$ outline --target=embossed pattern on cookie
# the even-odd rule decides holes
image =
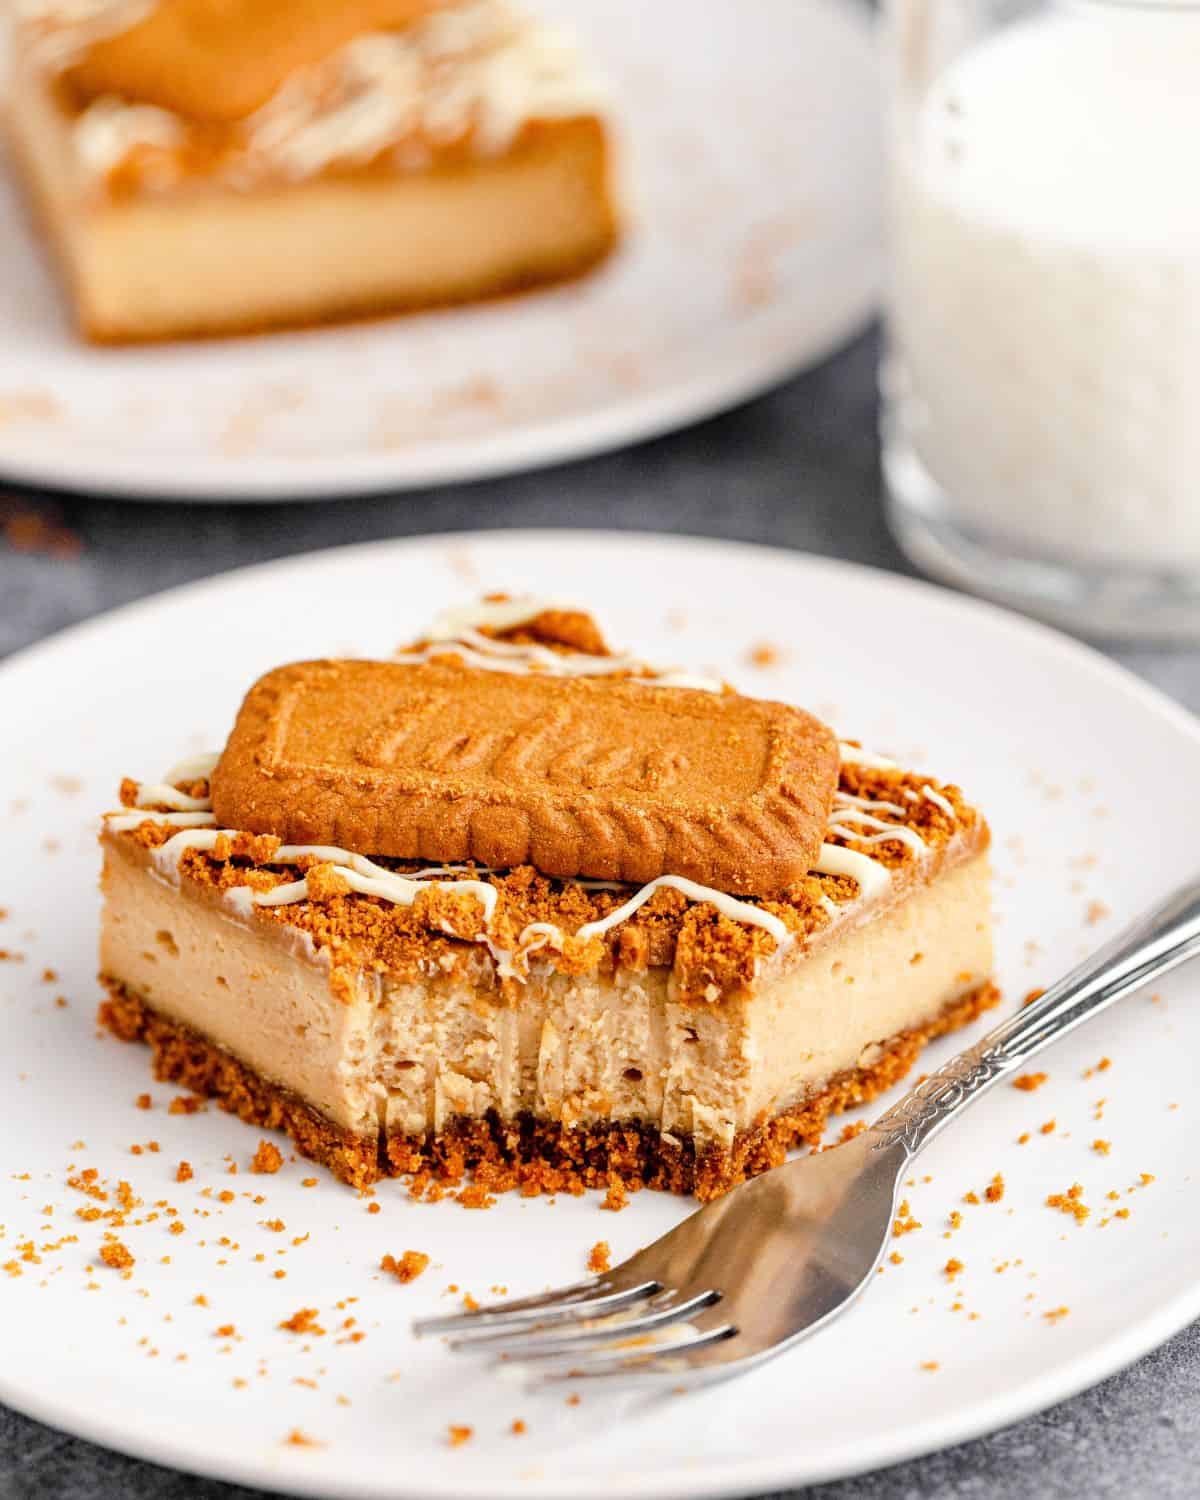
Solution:
[[[339,844],[366,854],[444,861],[469,860],[504,868],[529,863],[547,875],[645,882],[670,872],[736,894],[772,896],[803,877],[818,859],[838,774],[838,748],[832,733],[809,714],[783,704],[610,678],[574,680],[489,673],[446,663],[330,661],[294,664],[269,673],[250,690],[212,781],[214,808],[224,826],[277,834],[292,843]]]

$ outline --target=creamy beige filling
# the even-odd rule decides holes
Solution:
[[[771,969],[749,993],[711,1005],[681,1004],[672,998],[669,970],[574,977],[535,968],[511,1005],[496,1002],[482,951],[461,968],[413,982],[363,974],[346,1003],[330,995],[327,966],[296,931],[241,917],[214,893],[164,878],[137,847],[107,835],[102,966],[166,1016],[186,1023],[350,1130],[369,1135],[384,1121],[391,1131],[412,1136],[443,1128],[457,1116],[521,1114],[572,1124],[609,1119],[651,1121],[667,1135],[725,1146],[759,1118],[800,1102],[838,1073],[873,1060],[880,1042],[933,1019],[945,1005],[987,980],[992,968],[987,857],[975,854],[889,904],[868,905]]]
[[[218,897],[169,882],[131,850],[123,850],[108,842],[102,880],[105,901],[100,944],[101,972],[118,977],[164,1017],[186,1024],[235,1055],[265,1079],[285,1087],[339,1125],[363,1135],[376,1131],[380,1112],[372,1085],[376,982],[365,975],[348,1002],[334,996],[329,985],[329,967],[299,932],[240,921]]]

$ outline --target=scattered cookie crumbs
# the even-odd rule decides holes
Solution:
[[[60,560],[70,560],[78,557],[83,548],[82,537],[64,523],[59,508],[51,505],[34,509],[14,497],[0,497],[0,534],[9,548],[18,553],[36,553]],[[34,410],[27,397],[21,404],[23,408]]]
[[[1027,993],[1022,1002],[1022,1009],[1030,1006],[1045,994],[1045,987],[1036,987]]]
[[[747,651],[747,660],[750,665],[762,669],[768,669],[778,665],[784,660],[784,654],[781,648],[769,642],[758,642]]]
[[[464,1310],[470,1312],[478,1311],[480,1307],[480,1302],[469,1292],[465,1292],[462,1298],[462,1305]]]
[[[140,1093],[135,1100],[135,1107],[141,1110],[146,1111],[152,1109],[152,1096],[148,1093]]]
[[[207,1100],[201,1095],[181,1095],[173,1099],[168,1107],[168,1113],[172,1115],[190,1115],[205,1111],[207,1107]]]
[[[99,1254],[101,1261],[110,1268],[122,1271],[130,1271],[136,1262],[134,1257],[127,1248],[119,1241],[114,1239],[103,1244],[100,1249]]]
[[[588,1270],[595,1274],[602,1274],[608,1272],[611,1268],[611,1251],[609,1243],[603,1239],[593,1245],[588,1255],[587,1264]]]
[[[565,1404],[573,1407],[581,1405],[581,1396],[577,1393],[572,1393],[566,1397]]]
[[[893,1251],[888,1258],[890,1263],[897,1266],[903,1263],[904,1257],[897,1251]]]
[[[264,1139],[259,1143],[251,1162],[251,1171],[255,1173],[270,1175],[277,1173],[283,1164],[283,1157],[277,1146],[269,1140]]]
[[[1070,1310],[1067,1306],[1060,1306],[1043,1313],[1043,1318],[1048,1322],[1052,1324],[1056,1324],[1068,1315]]]
[[[285,1445],[304,1448],[320,1448],[326,1445],[306,1434],[298,1428],[293,1428],[283,1441]]]
[[[431,1262],[428,1254],[413,1250],[407,1250],[398,1258],[390,1254],[384,1254],[380,1262],[380,1270],[392,1275],[403,1284],[409,1284],[422,1274]]]
[[[236,1329],[235,1325],[230,1323],[217,1326],[215,1332],[215,1336],[221,1338],[230,1338],[236,1335]]]
[[[987,1202],[992,1203],[1001,1201],[1004,1195],[1005,1187],[1004,1179],[1002,1173],[997,1173],[985,1189],[984,1196]]]
[[[185,1160],[181,1160],[178,1165],[175,1175],[176,1182],[183,1183],[192,1180],[194,1173],[191,1164]]]
[[[1017,1137],[1017,1144],[1022,1145],[1027,1144],[1031,1138],[1030,1132],[1024,1132]]]
[[[221,1191],[216,1195],[219,1201],[226,1204],[236,1201],[236,1194],[232,1191],[227,1189]]]
[[[283,1330],[299,1334],[311,1334],[315,1336],[322,1336],[325,1330],[317,1324],[318,1310],[314,1308],[302,1307],[289,1318],[280,1322],[278,1327]]]
[[[374,1215],[381,1213],[381,1207],[377,1201],[371,1201],[368,1205],[367,1210],[368,1214]]]
[[[458,1448],[470,1440],[473,1435],[473,1428],[468,1425],[459,1425],[451,1424],[448,1428],[448,1445],[452,1448]]]
[[[921,1370],[928,1372],[934,1372],[940,1369],[940,1362],[931,1360],[929,1361],[923,1361],[920,1366]]]
[[[1049,1075],[1044,1072],[1033,1072],[1020,1075],[1013,1080],[1012,1087],[1026,1092],[1034,1092],[1047,1082]]]
[[[511,1431],[513,1435],[524,1435],[527,1431],[527,1425],[523,1419],[514,1419],[511,1425]]]
[[[943,1269],[945,1275],[952,1280],[965,1269],[964,1263],[956,1258],[950,1258],[946,1263]]]
[[[1086,909],[1085,918],[1087,925],[1092,926],[1104,920],[1111,915],[1111,909],[1102,900],[1094,899],[1088,905]]]
[[[1098,1154],[1107,1156],[1111,1150],[1111,1142],[1101,1138],[1096,1138],[1092,1143],[1092,1150]]]
[[[1143,1171],[1140,1175],[1140,1186],[1146,1186],[1156,1181],[1155,1175]]]
[[[963,1201],[969,1205],[978,1206],[982,1201],[977,1193],[972,1190],[964,1194]]]
[[[455,1195],[456,1200],[466,1209],[488,1209],[495,1205],[496,1200],[480,1183],[472,1182]]]
[[[1065,1194],[1059,1193],[1049,1195],[1045,1201],[1047,1206],[1074,1217],[1077,1223],[1081,1225],[1090,1215],[1091,1209],[1082,1202],[1082,1184],[1074,1183]]]
[[[950,1212],[949,1217],[950,1230],[958,1230],[961,1226],[963,1222],[963,1217],[960,1211],[956,1209]]]
[[[1039,1128],[1041,1135],[1049,1135],[1053,1133],[1056,1128],[1056,1118],[1051,1118],[1043,1123]]]
[[[920,1229],[923,1225],[911,1215],[909,1202],[906,1198],[899,1206],[898,1214],[893,1224],[892,1235],[897,1238]]]
[[[599,1206],[603,1209],[614,1212],[619,1212],[628,1206],[628,1190],[623,1179],[614,1174],[609,1176],[606,1195]]]
[[[311,1188],[316,1186],[318,1182],[318,1179],[314,1177],[302,1179],[301,1185],[306,1188]]]

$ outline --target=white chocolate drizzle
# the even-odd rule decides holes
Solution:
[[[927,784],[922,786],[921,791],[922,795],[935,806],[939,808],[951,821],[956,821],[956,814],[953,806],[945,796]]]
[[[209,778],[221,758],[219,752],[202,752],[186,758],[173,765],[163,776],[163,781],[173,785],[180,781],[192,781]]]
[[[184,144],[184,131],[180,121],[175,115],[155,106],[144,104],[131,104],[115,98],[104,97],[93,101],[80,115],[74,127],[75,149],[84,172],[89,179],[102,182],[138,147],[153,147],[169,152]]]
[[[422,647],[395,653],[395,661],[417,664],[451,653],[461,658],[466,665],[488,671],[519,675],[535,673],[563,677],[593,677],[629,674],[631,680],[658,687],[676,687],[716,693],[723,691],[720,680],[673,667],[659,666],[627,654],[600,656],[583,652],[561,653],[537,642],[519,643],[499,640],[483,633],[483,627],[505,632],[530,622],[545,612],[570,608],[551,600],[530,596],[519,599],[485,602],[480,605],[445,611],[435,621]]]
[[[870,899],[882,895],[890,886],[890,873],[886,867],[862,853],[837,845],[826,842],[823,846],[815,869],[817,873],[852,878],[858,883],[861,898]]]
[[[180,791],[168,781],[160,783],[137,783],[134,806],[147,809],[161,807],[169,811],[183,812],[212,811],[212,803],[210,797],[192,797]]]
[[[843,764],[856,764],[875,769],[899,769],[896,762],[866,750],[861,747],[844,742],[839,742],[840,757]]]
[[[682,877],[665,875],[656,878],[640,888],[627,902],[603,918],[582,926],[576,934],[581,940],[599,936],[628,919],[660,888],[676,889],[693,902],[712,904],[722,916],[739,923],[761,927],[774,938],[781,951],[792,942],[791,934],[780,918],[755,906]]]
[[[835,803],[833,818],[829,825],[829,831],[838,836],[854,842],[871,845],[892,841],[899,841],[918,855],[924,852],[927,846],[924,839],[911,828],[881,819],[862,809],[853,807],[837,807]],[[862,829],[878,831],[863,832]]]
[[[215,814],[210,811],[202,811],[161,813],[149,811],[136,811],[128,813],[110,813],[104,815],[105,828],[114,833],[126,832],[150,822],[162,823],[181,828],[196,828],[213,826],[216,822]]]

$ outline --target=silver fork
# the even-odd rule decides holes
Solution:
[[[716,1379],[747,1371],[825,1326],[863,1292],[888,1245],[902,1181],[916,1155],[981,1093],[1106,1007],[1200,952],[1200,884],[1199,879],[1174,893],[1026,1007],[919,1083],[863,1133],[834,1150],[805,1156],[759,1176],[702,1208],[654,1243],[599,1277],[552,1292],[415,1323],[417,1335],[449,1334],[451,1348],[515,1361],[537,1382],[615,1376]]]

